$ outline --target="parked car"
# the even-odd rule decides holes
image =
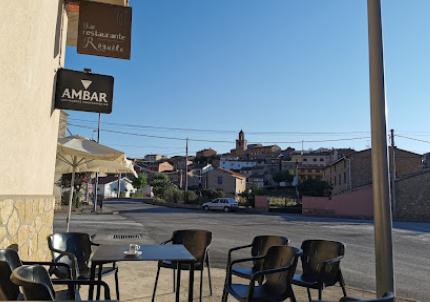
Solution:
[[[233,211],[237,209],[239,205],[237,201],[233,198],[218,198],[211,201],[202,204],[202,209],[206,211],[211,210],[221,210],[225,212]]]

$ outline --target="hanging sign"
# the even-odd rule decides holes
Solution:
[[[55,108],[60,109],[66,109],[80,111],[104,113],[112,113],[112,108],[113,96],[114,78],[110,76],[81,72],[65,69],[58,69],[56,79],[55,102]]]
[[[77,49],[78,53],[93,55],[119,58],[126,59],[130,59],[131,43],[131,33],[132,11],[131,7],[127,7],[102,3],[86,1],[81,0],[79,7],[79,21],[78,26]]]

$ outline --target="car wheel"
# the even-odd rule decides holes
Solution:
[[[209,209],[209,207],[208,206],[204,206],[203,209],[204,211],[208,211]]]
[[[230,210],[230,208],[228,207],[224,207],[223,211],[224,209],[224,212],[229,212]]]

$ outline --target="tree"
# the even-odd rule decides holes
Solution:
[[[169,178],[166,174],[158,173],[156,174],[155,174],[152,180],[151,185],[153,186],[153,190],[154,194],[157,198],[162,198],[165,191],[168,188],[173,185],[172,184]]]
[[[281,171],[276,173],[272,176],[273,180],[278,183],[283,182],[292,182],[293,178],[293,177],[289,172],[288,170],[284,170],[286,171]]]
[[[144,173],[140,173],[136,179],[134,179],[132,183],[133,187],[137,189],[137,190],[142,189],[146,187],[148,182],[147,181],[147,175]]]
[[[75,174],[74,187],[74,192],[72,202],[77,209],[80,205],[81,189],[87,184],[89,180],[89,176],[88,173],[77,173]],[[70,173],[68,174],[64,174],[61,179],[61,183],[62,187],[70,187],[71,183],[72,174]],[[63,200],[63,204],[68,204],[68,200]]]
[[[308,179],[303,182],[299,184],[298,188],[301,195],[314,196],[326,196],[330,195],[331,187],[328,183],[324,181],[311,179]]]

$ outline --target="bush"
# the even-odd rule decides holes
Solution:
[[[171,186],[164,190],[163,197],[165,201],[170,202],[177,203],[183,199],[183,192],[179,189],[177,187]]]
[[[220,198],[224,197],[224,192],[220,190],[208,189],[203,189],[201,192],[202,196],[204,200],[210,200],[218,198]]]
[[[186,191],[188,192],[183,192],[184,202],[185,203],[190,204],[194,204],[199,203],[198,196],[194,191]]]
[[[153,190],[155,197],[160,198],[164,197],[164,192],[169,189],[172,185],[167,175],[161,173],[157,173],[153,178],[151,185],[153,186]]]

